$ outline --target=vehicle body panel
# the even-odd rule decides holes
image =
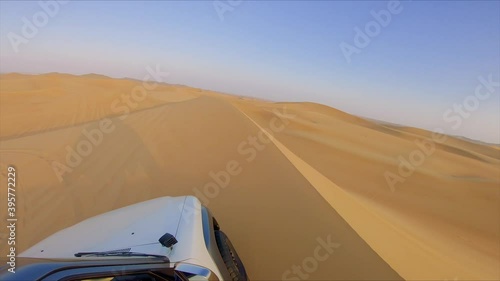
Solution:
[[[214,272],[221,280],[227,278],[226,268],[221,263],[220,253],[214,251],[214,237],[206,237],[212,230],[205,227],[213,227],[212,223],[205,220],[211,220],[211,216],[195,196],[184,196],[182,197],[163,197],[150,200],[122,208],[94,217],[62,230],[47,238],[20,254],[19,257],[26,257],[44,259],[92,259],[92,257],[83,257],[77,258],[73,255],[78,252],[91,252],[114,251],[120,250],[166,256],[173,263],[182,262],[199,265],[207,268]],[[158,239],[167,232],[175,236],[178,242],[170,249],[160,244]],[[213,244],[209,253],[207,241]]]

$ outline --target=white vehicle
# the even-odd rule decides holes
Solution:
[[[62,270],[56,266],[59,277],[48,280],[193,280],[248,280],[244,266],[228,238],[220,229],[218,224],[206,207],[202,206],[199,200],[191,195],[181,197],[163,197],[124,207],[86,220],[58,232],[40,242],[19,255],[20,259],[29,258],[23,275],[14,274],[19,278],[23,276],[34,277],[29,280],[46,280],[40,276],[29,276],[37,273],[30,269],[33,263],[48,265],[56,263],[64,264],[66,268],[80,268],[80,272],[76,279],[60,273]],[[145,260],[152,261],[155,268],[162,264],[171,271],[171,275],[148,270]],[[110,265],[120,264],[120,270],[113,269],[108,271],[107,275],[101,272],[91,272],[97,268],[104,268]],[[141,266],[142,272],[135,275],[126,270]],[[4,280],[5,276],[0,269],[0,279]],[[91,270],[84,267],[90,263]],[[33,258],[42,262],[31,262]],[[18,272],[24,269],[18,267]],[[102,279],[107,276],[111,279]]]

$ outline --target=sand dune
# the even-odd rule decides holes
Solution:
[[[295,276],[291,269],[313,255],[319,239],[331,239],[336,245],[335,250],[311,272],[303,272],[302,279],[322,280],[500,280],[500,151],[497,146],[483,145],[452,137],[441,143],[433,140],[431,131],[375,123],[322,105],[310,103],[274,103],[175,85],[158,85],[139,98],[130,100],[133,91],[142,85],[140,81],[107,78],[99,75],[74,76],[63,74],[28,75],[6,74],[0,76],[0,167],[4,179],[7,165],[14,164],[18,171],[18,249],[22,251],[56,231],[94,215],[157,196],[195,194],[213,211],[237,248],[253,280],[278,280]],[[414,151],[422,151],[422,145],[429,153],[410,175],[400,175],[398,157],[408,159]],[[238,173],[228,177],[229,183],[218,183],[214,176],[227,173],[228,165],[237,166]],[[392,187],[385,178],[388,171],[401,178]],[[6,231],[1,229],[1,252],[6,253]],[[203,188],[208,184],[218,187],[210,192]],[[6,217],[5,208],[0,208],[0,216]],[[91,143],[88,150],[82,143]]]

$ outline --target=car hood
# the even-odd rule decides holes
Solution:
[[[167,232],[176,236],[182,223],[183,228],[195,227],[194,223],[202,223],[189,220],[193,219],[185,216],[196,215],[195,211],[200,209],[201,205],[195,197],[189,196],[181,197],[162,197],[121,208],[86,220],[55,233],[19,255],[21,257],[46,258],[74,258],[74,254],[78,252],[84,252],[126,250],[150,254],[172,256],[170,249],[162,246],[157,240]],[[185,229],[181,232],[190,233],[190,229]]]

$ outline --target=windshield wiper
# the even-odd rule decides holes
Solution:
[[[105,251],[103,252],[79,252],[74,254],[75,257],[94,256],[101,257],[118,256],[123,257],[121,256],[140,257],[157,257],[166,258],[166,256],[162,255],[149,254],[136,252],[122,251]]]

